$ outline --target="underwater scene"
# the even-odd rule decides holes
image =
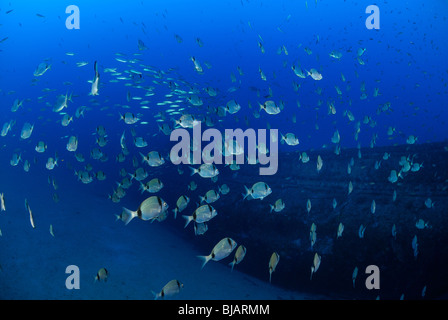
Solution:
[[[447,1],[251,0],[21,1],[2,1],[0,8],[0,296],[1,300],[425,300],[448,299],[448,37],[448,5]]]

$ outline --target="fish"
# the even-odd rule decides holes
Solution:
[[[41,76],[47,71],[51,68],[51,65],[50,65],[45,62],[41,62],[36,69],[33,74],[35,76]]]
[[[190,58],[194,65],[195,70],[200,74],[203,73],[203,70],[200,64],[196,59],[196,58],[192,56],[191,58],[190,56]]]
[[[106,282],[109,275],[109,273],[107,269],[105,268],[101,268],[97,273],[94,278],[94,281],[102,281]]]
[[[179,280],[174,279],[174,280],[169,281],[162,289],[159,293],[156,293],[152,292],[154,296],[154,300],[156,300],[160,298],[164,298],[173,296],[179,293],[180,291],[184,286]]]
[[[425,203],[424,203],[427,208],[429,209],[434,208],[434,206],[435,202],[434,202],[429,198],[428,197],[425,201]]]
[[[280,259],[280,255],[276,252],[273,252],[270,258],[269,263],[269,281],[271,284],[271,278],[272,274],[275,270],[277,266]]]
[[[135,212],[124,207],[123,208],[126,214],[125,218],[121,220],[127,225],[133,218],[137,217],[142,220],[146,221],[155,219],[164,212],[168,209],[168,204],[159,197],[157,196],[151,196],[143,201]]]
[[[284,142],[282,141],[286,142],[286,144],[291,146],[295,146],[299,144],[299,140],[296,136],[295,134],[291,133],[287,133],[285,136],[281,135],[281,141]]]
[[[94,67],[95,75],[92,83],[91,90],[89,94],[89,95],[93,96],[97,96],[98,95],[100,74],[99,75],[97,61],[94,62]]]
[[[143,159],[143,162],[146,162],[149,166],[153,167],[157,167],[162,165],[166,162],[165,161],[159,152],[155,151],[151,151],[145,156],[144,154],[140,153]]]
[[[338,227],[337,234],[337,238],[341,237],[344,230],[344,224],[343,226],[342,222],[340,222]]]
[[[412,243],[412,247],[415,260],[416,259],[418,255],[419,251],[418,253],[418,241],[417,236],[416,234],[413,238]]]
[[[272,193],[272,191],[270,187],[264,182],[256,182],[250,189],[245,186],[244,186],[246,193],[247,194],[243,194],[243,200],[250,196],[254,199],[258,199],[262,200],[266,197]]]
[[[199,196],[201,205],[204,201],[208,204],[210,204],[218,200],[220,197],[219,193],[212,189],[211,189],[203,196],[205,197]]]
[[[358,274],[358,267],[355,267],[353,272],[352,275],[352,280],[353,286],[355,289],[355,281]]]
[[[231,114],[234,114],[238,112],[241,108],[240,104],[239,104],[233,99],[229,101],[228,101],[225,107],[225,111]]]
[[[210,163],[203,163],[198,169],[191,167],[190,166],[191,172],[191,176],[192,176],[197,173],[202,177],[205,178],[211,178],[218,175],[219,173],[219,171],[215,165],[216,164]]]
[[[237,248],[233,261],[229,264],[231,267],[231,271],[233,271],[235,265],[240,263],[244,258],[246,254],[246,247],[242,245],[241,245]]]
[[[311,76],[311,78],[317,81],[322,80],[323,78],[322,74],[320,74],[316,69],[312,69],[308,71],[307,70],[307,75],[310,76]]]
[[[191,221],[193,221],[197,223],[201,223],[209,221],[214,218],[218,214],[216,210],[211,205],[207,204],[199,207],[195,210],[191,216],[184,215],[182,216],[186,221],[184,228],[186,228]]]
[[[43,141],[39,141],[36,146],[35,149],[36,152],[41,153],[45,152],[47,148],[47,146],[45,142]]]
[[[318,174],[320,172],[323,166],[323,161],[320,155],[318,155],[317,162],[316,166]]]
[[[70,152],[75,152],[77,150],[78,144],[78,138],[75,136],[70,136],[66,146],[66,149]]]
[[[176,203],[176,206],[174,210],[173,211],[176,219],[178,213],[182,212],[188,205],[190,201],[190,198],[184,195],[183,195],[179,197]]]
[[[228,237],[226,237],[219,241],[214,247],[209,255],[205,256],[196,256],[203,262],[201,268],[202,270],[206,264],[211,260],[215,261],[219,261],[225,258],[230,255],[237,245],[237,243],[232,239]]]
[[[285,204],[282,199],[278,199],[274,204],[275,205],[270,205],[270,210],[271,214],[273,212],[271,211],[280,212],[285,208]]]
[[[127,112],[123,115],[120,114],[120,120],[123,120],[126,124],[130,124],[131,125],[137,123],[140,119],[140,117],[139,116],[135,116],[134,114],[130,112]]]
[[[26,122],[23,127],[21,133],[21,139],[26,140],[24,139],[28,139],[31,135],[33,131],[34,127],[34,125],[29,124],[31,123]]]
[[[25,207],[29,214],[29,217],[31,225],[34,230],[35,226],[35,225],[33,217],[32,212],[27,199],[25,199]]]
[[[314,272],[315,274],[319,268],[319,267],[321,263],[321,256],[316,252],[314,256],[313,263],[313,265],[311,267],[311,274],[310,281]]]
[[[0,212],[2,211],[6,211],[5,202],[5,200],[4,193],[0,193]]]
[[[259,102],[260,110],[264,110],[267,114],[274,115],[278,114],[282,111],[281,110],[274,101],[270,100],[269,100],[264,103],[265,104],[260,104]]]
[[[208,226],[205,222],[201,223],[196,223],[195,221],[194,226],[194,232],[196,236],[199,235],[203,235],[208,230]]]
[[[55,237],[53,228],[52,224],[50,224],[49,231],[53,238],[54,237]]]
[[[159,180],[161,179],[155,178],[145,183],[147,184],[142,184],[144,183],[140,182],[140,189],[142,194],[145,190],[146,191],[150,193],[155,193],[159,191],[163,188],[164,184]]]

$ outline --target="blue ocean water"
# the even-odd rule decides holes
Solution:
[[[0,138],[0,193],[4,194],[6,211],[0,213],[0,284],[1,299],[153,299],[151,291],[159,290],[170,280],[177,278],[185,284],[177,299],[245,299],[220,283],[221,269],[207,276],[211,261],[201,272],[198,256],[206,254],[225,236],[247,246],[247,257],[234,268],[261,281],[266,295],[255,296],[256,288],[235,285],[231,288],[247,293],[246,298],[278,299],[268,291],[275,286],[296,293],[281,298],[301,298],[299,294],[355,299],[425,297],[426,289],[430,298],[446,297],[447,279],[431,269],[442,270],[447,263],[447,252],[433,249],[446,243],[444,232],[447,189],[445,171],[448,132],[446,36],[448,7],[445,1],[376,2],[362,1],[170,1],[57,1],[9,1],[0,7],[0,124],[12,123],[10,131]],[[278,174],[262,177],[254,167],[243,163],[237,171],[220,164],[217,181],[192,175],[188,165],[173,166],[168,155],[175,143],[158,128],[164,124],[173,128],[183,113],[202,121],[203,129],[278,129],[280,134],[294,133],[300,144],[279,143]],[[199,197],[225,183],[231,189],[213,204],[219,215],[208,222],[207,233],[195,236],[191,224],[185,229],[182,214],[191,215],[199,204]],[[115,218],[125,207],[135,211],[148,196],[160,196],[169,206],[167,220],[152,222],[135,219],[126,226]],[[132,175],[139,166],[149,172],[145,182],[158,177],[165,185],[157,194],[141,193],[136,180],[115,203],[110,199],[122,178],[121,169]],[[268,183],[273,194],[262,200],[243,200],[244,189],[259,181]],[[365,289],[366,265],[378,265],[385,278],[380,289]],[[67,265],[78,265],[81,272],[81,290],[65,288]],[[366,28],[366,8],[374,3],[380,11],[380,29]],[[166,163],[154,168],[144,163],[140,154],[158,150]],[[79,29],[67,29],[68,5],[79,7]],[[175,220],[172,212],[181,194],[191,198],[187,208]],[[269,259],[272,252],[280,252],[281,259],[269,285]],[[111,272],[107,283],[91,283],[101,266]],[[271,100],[281,109],[279,114],[269,114],[258,107]],[[72,96],[63,111],[52,111],[60,95]],[[100,75],[98,95],[89,95],[95,75],[95,61]],[[135,124],[127,124],[119,117],[129,111],[140,118]],[[270,205],[280,198],[286,203],[283,211],[270,213]],[[224,106],[233,99],[242,107],[235,113],[224,112]],[[124,151],[119,139],[124,132],[128,153],[122,163],[115,159]],[[99,126],[106,130],[107,145],[99,147],[97,143]],[[314,222],[317,226],[316,247],[310,246],[309,229]],[[322,263],[310,281],[310,268],[317,253]],[[70,135],[79,139],[76,153],[66,150]],[[21,133],[24,123],[34,124],[31,136],[22,140]],[[42,61],[51,67],[39,77],[32,74]],[[93,181],[84,184],[73,172],[84,171]],[[132,142],[134,137],[143,137],[149,145],[140,149]],[[58,164],[52,171],[46,168],[48,157],[58,158]],[[360,218],[376,198],[377,212]],[[403,266],[412,270],[394,283],[393,279]],[[401,173],[397,183],[388,181],[391,170]],[[316,171],[317,156],[323,154],[323,172]],[[358,225],[369,225],[364,239],[358,235]],[[203,102],[195,107],[187,99],[196,94]],[[235,252],[220,263],[228,278],[227,267]],[[357,266],[359,286],[353,289],[352,274]],[[102,159],[94,159],[91,154],[96,147],[104,153]],[[66,127],[60,123],[65,113],[74,118]],[[40,140],[48,146],[41,154],[34,150]],[[396,242],[390,239],[392,224],[399,230]],[[352,198],[345,191],[352,179],[355,185]],[[346,226],[340,240],[336,235],[340,221]],[[404,155],[406,165],[419,167],[415,172],[398,163]],[[35,228],[30,225],[26,199],[32,211]],[[314,68],[323,78],[316,81],[309,73]],[[420,245],[417,256],[412,243],[415,234]],[[10,162],[15,153],[22,159],[15,167]],[[23,104],[15,111],[10,110],[17,98]],[[103,171],[107,178],[101,182],[94,174]],[[192,56],[202,66],[202,72],[196,71]],[[292,67],[304,70],[303,78],[296,75]],[[74,153],[84,154],[85,162],[78,162]],[[301,152],[307,152],[311,162],[304,163]],[[306,200],[312,198],[312,210],[307,213]],[[347,173],[347,166],[353,158],[353,174]],[[369,229],[380,238],[388,241],[369,238]],[[205,89],[216,88],[217,96],[211,96]],[[25,159],[31,164],[28,173],[23,169]],[[84,107],[84,115],[76,117],[75,112]],[[424,220],[423,228],[415,227],[419,219]],[[357,188],[363,183],[374,191]],[[334,277],[343,273],[344,284]],[[153,279],[141,285],[141,277]],[[337,130],[341,139],[331,140]],[[192,180],[198,189],[187,188]],[[389,160],[383,158],[384,152],[392,154]],[[338,209],[338,216],[325,219]],[[391,200],[395,189],[398,202]],[[54,238],[49,231],[50,223],[54,229]],[[213,125],[205,126],[206,116]],[[427,198],[436,204],[426,206]],[[376,160],[380,168],[372,169]],[[409,212],[405,217],[396,212]]]

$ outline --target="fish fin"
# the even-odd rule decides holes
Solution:
[[[185,229],[192,220],[193,220],[193,216],[191,216],[184,215],[182,216],[186,221],[186,223],[184,227]]]
[[[151,290],[151,292],[154,296],[154,300],[157,300],[160,296],[160,294],[156,293],[155,292]]]
[[[124,210],[126,214],[126,218],[122,217],[122,220],[125,224],[126,225],[136,216],[136,212],[130,210],[124,207],[123,206],[123,210]]]
[[[178,210],[177,206],[174,210],[173,208],[174,216],[175,220],[177,218],[177,214],[179,210]]]
[[[209,256],[197,256],[199,259],[203,261],[203,263],[201,267],[202,270],[204,267],[208,262],[209,261],[211,260],[211,255],[207,255]]]
[[[245,187],[246,194],[242,194],[243,196],[243,200],[244,200],[250,195],[250,191],[244,184],[244,189]]]
[[[192,167],[190,167],[191,171],[191,176],[192,176],[198,172],[198,169],[196,169]]]
[[[235,263],[235,260],[234,260],[228,264],[231,266],[231,271],[233,271]]]

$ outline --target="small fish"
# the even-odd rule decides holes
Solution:
[[[412,241],[412,250],[413,248],[414,258],[416,259],[418,255],[418,242],[417,235],[415,235]]]
[[[0,212],[2,211],[6,211],[5,202],[5,200],[4,193],[0,193]]]
[[[321,170],[323,166],[323,161],[320,155],[318,155],[316,169],[317,167],[317,169],[318,174]]]
[[[431,226],[427,223],[429,222],[425,222],[423,219],[419,219],[416,223],[416,228],[420,229],[431,228]]]
[[[366,229],[366,227],[361,224],[359,228],[358,233],[359,238],[364,238],[364,234]]]
[[[126,218],[122,219],[126,226],[133,218],[137,217],[143,220],[154,220],[160,215],[168,209],[168,204],[159,197],[157,196],[151,196],[142,202],[139,207],[136,211],[132,211],[126,208],[123,208],[126,214]]]
[[[51,65],[50,65],[45,62],[41,62],[43,63],[40,63],[34,72],[33,76],[42,76],[45,72],[51,68]]]
[[[154,300],[161,298],[169,297],[179,293],[180,291],[184,286],[180,281],[174,279],[174,280],[169,281],[162,289],[159,293],[156,293],[152,292],[154,296]]]
[[[175,219],[177,217],[177,213],[181,212],[186,208],[190,201],[190,199],[186,196],[184,195],[179,197],[176,203],[176,207],[173,211],[175,215]]]
[[[272,191],[270,187],[264,182],[258,182],[253,185],[251,189],[248,189],[245,185],[246,194],[243,194],[243,200],[250,196],[254,199],[258,199],[262,200],[266,197],[272,193]]]
[[[259,102],[260,110],[264,110],[267,114],[274,115],[278,114],[282,111],[281,110],[274,101],[270,100],[269,100],[264,103],[265,104],[260,104]]]
[[[280,212],[285,208],[285,204],[282,199],[278,199],[274,204],[275,205],[270,205],[270,210],[271,214],[273,212],[271,211]]]
[[[309,214],[311,210],[312,206],[311,204],[311,200],[309,199],[308,198],[306,205],[307,213]]]
[[[195,210],[191,216],[184,215],[182,216],[186,221],[184,228],[186,228],[191,221],[193,221],[197,223],[201,223],[206,222],[212,219],[217,215],[217,211],[211,205],[207,204],[199,207]]]
[[[99,270],[94,278],[94,281],[102,281],[106,282],[109,275],[108,269],[104,268],[99,269]]]
[[[320,80],[323,78],[322,74],[320,74],[316,69],[312,69],[309,71],[307,71],[307,75],[314,79],[315,80],[319,81]]]
[[[337,234],[337,238],[341,237],[344,230],[344,225],[341,223],[343,222],[341,222],[338,227]]]
[[[376,204],[375,200],[372,200],[371,207],[371,213],[374,214],[376,210]]]
[[[353,286],[355,289],[355,281],[358,273],[358,269],[356,266],[352,274],[352,278]]]
[[[100,75],[98,71],[97,61],[95,61],[94,66],[95,75],[92,83],[91,90],[89,94],[90,95],[95,96],[99,94],[98,92],[99,88],[99,81]]]
[[[196,223],[195,221],[194,226],[194,231],[196,236],[199,235],[203,235],[208,230],[208,226],[205,222],[201,223]]]
[[[277,266],[280,259],[280,255],[276,252],[273,252],[273,253],[270,258],[269,263],[269,281],[271,284],[271,277],[273,272],[275,271],[276,267]]]
[[[142,194],[145,190],[146,191],[150,193],[156,193],[160,191],[164,186],[164,185],[160,179],[156,178],[155,178],[145,183],[147,184],[142,184],[144,183],[140,182],[140,189]],[[141,180],[136,179],[139,181]]]
[[[320,257],[317,253],[317,251],[314,256],[313,263],[313,265],[311,267],[311,274],[310,281],[314,272],[315,273],[316,273],[321,263],[321,255]]]
[[[52,236],[55,237],[54,234],[54,232],[52,224],[50,224],[49,231]]]
[[[29,212],[29,216],[31,225],[33,228],[34,230],[35,226],[35,225],[31,209],[27,200],[26,198],[25,201],[25,207],[28,212]]]
[[[142,157],[144,162],[146,162],[149,166],[153,167],[157,167],[164,164],[165,162],[165,161],[162,156],[158,151],[151,151],[145,156],[144,154],[140,153],[140,154]]]
[[[36,152],[41,153],[45,152],[46,148],[47,150],[47,146],[44,141],[39,141],[36,146],[35,149]]]
[[[218,175],[220,173],[214,163],[204,163],[197,169],[190,167],[191,171],[191,175],[193,175],[197,173],[202,177],[205,178],[211,178]]]
[[[281,135],[281,141],[284,142],[282,141],[286,142],[286,144],[291,146],[295,146],[299,144],[299,139],[294,135],[296,134],[291,133],[287,133],[285,136]]]
[[[229,193],[230,191],[229,187],[225,184],[224,184],[219,187],[218,188],[218,192],[222,194],[223,195],[225,195]]]
[[[204,197],[200,196],[199,196],[201,205],[204,201],[208,204],[210,204],[216,201],[220,198],[219,193],[212,189],[207,192]]]
[[[215,261],[219,261],[225,258],[230,255],[237,245],[237,244],[233,239],[226,237],[219,241],[214,247],[211,252],[208,256],[199,256],[197,257],[203,261],[203,263],[201,269],[211,260]]]
[[[432,202],[433,201],[429,198],[428,197],[425,201],[425,206],[429,209],[434,208],[434,204],[436,203]]]
[[[237,248],[233,261],[228,264],[231,266],[231,270],[232,272],[235,265],[240,263],[244,258],[246,254],[246,248],[242,245],[241,245]]]

